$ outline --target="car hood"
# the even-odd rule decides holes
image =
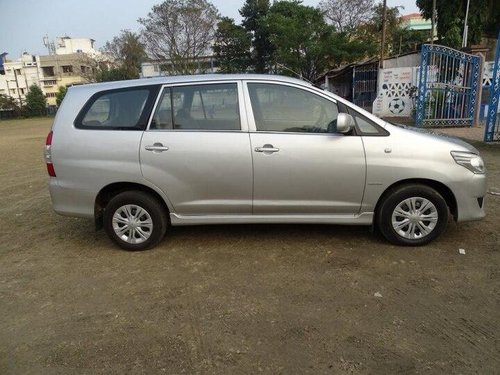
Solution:
[[[424,128],[426,129],[411,127],[406,125],[400,124],[392,124],[387,122],[385,127],[390,133],[393,129],[398,132],[402,132],[412,134],[417,134],[424,137],[442,142],[447,143],[451,146],[458,146],[468,151],[479,155],[479,151],[475,147],[461,139],[456,137],[441,133],[435,132],[430,129]]]

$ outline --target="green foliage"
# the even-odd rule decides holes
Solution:
[[[128,73],[125,69],[121,68],[109,68],[105,66],[103,66],[98,72],[96,75],[96,81],[98,82],[117,81],[130,79]]]
[[[405,28],[401,21],[400,14],[400,7],[387,7],[386,14],[386,34],[384,56],[390,56],[418,50],[418,46],[423,43],[427,42],[430,34],[426,31],[416,31]],[[380,46],[382,30],[383,4],[376,4],[372,10],[373,16],[365,23],[361,25],[350,34],[350,39],[355,40],[362,41],[368,56],[374,56],[380,54]]]
[[[24,108],[28,116],[42,116],[47,114],[47,102],[45,97],[40,87],[34,84],[28,88],[29,90],[26,96],[26,103]]]
[[[104,52],[109,54],[113,57],[116,67],[112,69],[100,72],[98,81],[107,80],[119,80],[139,78],[141,64],[146,58],[145,48],[140,40],[140,36],[137,34],[123,29],[120,34],[114,37],[112,41],[107,42],[103,50]]]
[[[406,28],[400,26],[393,31],[391,44],[392,48],[392,55],[400,54],[419,50],[419,46],[424,43],[428,43],[429,38],[430,34],[428,30],[410,30]]]
[[[58,107],[60,106],[65,96],[67,91],[67,87],[65,86],[60,86],[59,88],[58,86],[58,91],[56,94],[56,103]]]
[[[252,36],[252,64],[256,73],[265,73],[270,70],[273,51],[273,45],[270,40],[269,33],[265,22],[265,18],[269,11],[270,7],[269,0],[246,0],[239,12],[243,19],[242,21],[242,25]]]
[[[14,98],[11,97],[4,94],[0,94],[0,110],[11,111],[13,111],[15,115],[19,115],[21,113],[21,109]]]
[[[454,48],[460,48],[462,44],[462,36],[464,25],[467,1],[457,0],[436,0],[437,22],[437,31],[439,43]],[[468,45],[480,43],[482,35],[485,34],[496,37],[500,24],[500,8],[498,5],[498,0],[474,0],[470,2],[468,21]],[[417,0],[416,3],[422,12],[424,17],[430,19],[432,15],[432,0]]]
[[[366,41],[370,46],[372,51],[376,50],[379,52],[382,30],[383,6],[382,4],[376,4],[373,9],[373,15],[367,23],[358,29],[366,34]],[[386,38],[385,51],[385,56],[391,55],[399,51],[395,45],[399,40],[396,43],[396,34],[401,30],[400,25],[400,18],[399,7],[387,7],[386,12],[386,27],[385,34]]]
[[[250,51],[251,45],[251,34],[246,31],[244,27],[235,24],[233,19],[224,16],[218,23],[215,42],[213,48],[215,56],[218,62],[220,71],[224,73],[231,73],[246,72],[251,63],[251,55]]]
[[[270,40],[275,51],[273,60],[277,68],[282,74],[293,75],[299,75],[312,81],[327,69],[330,61],[338,52],[339,38],[335,36],[333,26],[327,25],[320,10],[312,7],[302,5],[299,1],[276,1],[270,9],[266,19],[266,24]]]

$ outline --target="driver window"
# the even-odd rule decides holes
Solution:
[[[257,131],[298,132],[327,133],[333,131],[336,127],[336,121],[338,113],[338,109],[336,104],[322,97],[301,89],[289,86],[275,84],[255,83],[249,83],[248,88],[255,120]]]

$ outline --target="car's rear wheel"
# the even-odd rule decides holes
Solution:
[[[436,238],[445,230],[448,220],[448,207],[443,197],[434,189],[425,185],[416,184],[414,185],[402,185],[388,192],[385,196],[380,204],[377,214],[377,222],[380,231],[386,239],[395,244],[402,245],[417,246],[427,244]]]
[[[119,194],[112,198],[107,205],[104,211],[104,227],[106,232],[112,241],[122,248],[129,251],[139,251],[149,249],[158,244],[163,238],[165,234],[167,226],[167,216],[162,204],[153,196],[147,193],[140,191],[128,191]]]

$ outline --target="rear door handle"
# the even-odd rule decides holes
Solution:
[[[264,146],[255,148],[255,152],[272,153],[279,152],[280,150],[279,148],[275,148],[274,146],[269,144],[265,144]]]
[[[162,143],[155,143],[152,145],[145,146],[145,150],[155,152],[160,152],[167,151],[169,148],[165,146],[164,147]]]

